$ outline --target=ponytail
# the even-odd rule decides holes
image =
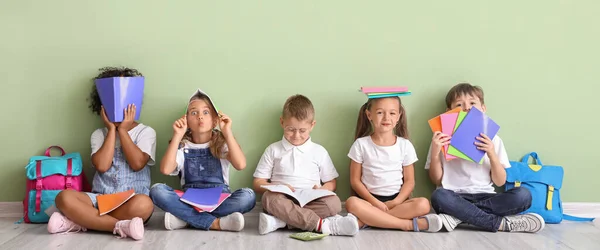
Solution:
[[[407,116],[405,110],[399,97],[398,98],[399,102],[399,106],[400,118],[398,122],[395,127],[395,132],[397,136],[404,138],[408,140],[409,139],[409,135],[407,127]]]
[[[372,101],[369,99],[366,103],[361,106],[358,116],[356,128],[355,133],[355,140],[357,139],[371,134],[372,130],[371,123],[366,114],[366,112],[370,107]]]

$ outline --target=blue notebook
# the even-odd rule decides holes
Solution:
[[[218,204],[221,196],[222,187],[215,187],[213,188],[206,188],[202,189],[194,188],[188,188],[181,197],[180,200],[184,202],[193,206],[213,206]]]
[[[473,107],[467,114],[462,122],[452,136],[450,145],[452,146],[470,158],[475,162],[480,162],[485,155],[484,151],[477,149],[477,147],[474,143],[480,141],[476,139],[482,133],[486,135],[491,139],[495,137],[500,127],[490,118],[477,108]]]

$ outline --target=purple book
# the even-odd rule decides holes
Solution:
[[[475,162],[479,162],[485,156],[485,151],[479,150],[474,143],[480,141],[476,139],[482,133],[486,135],[492,140],[498,132],[500,127],[490,118],[477,108],[473,107],[468,113],[460,125],[455,131],[452,137],[450,145],[451,145],[458,150],[470,158]]]
[[[188,188],[185,192],[180,199],[182,201],[193,206],[201,207],[205,207],[217,205],[219,203],[223,187],[218,186],[218,187],[198,189],[199,188]]]
[[[95,83],[101,102],[105,109],[109,121],[114,122],[122,122],[124,118],[124,109],[130,104],[134,104],[136,108],[135,120],[139,120],[141,112],[144,87],[144,77],[113,77],[111,78],[106,78],[96,79]]]

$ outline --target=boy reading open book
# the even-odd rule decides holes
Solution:
[[[345,217],[337,215],[341,210],[341,202],[338,196],[333,193],[336,187],[336,178],[339,176],[326,149],[320,145],[313,142],[310,137],[310,133],[315,124],[314,117],[314,109],[310,100],[303,95],[294,95],[286,100],[280,122],[285,134],[283,139],[270,145],[265,151],[260,160],[254,174],[254,181],[253,185],[256,192],[263,194],[262,199],[263,208],[267,213],[260,213],[259,224],[259,234],[265,234],[286,226],[304,230],[320,232],[331,235],[355,235],[358,231],[358,223],[355,217],[351,214]],[[318,189],[327,190],[328,195],[317,198],[305,198],[316,193]],[[284,188],[269,186],[274,184],[284,185],[289,188],[287,196]],[[290,195],[290,190],[295,195]],[[313,188],[315,192],[310,192]]]

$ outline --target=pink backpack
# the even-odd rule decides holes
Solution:
[[[47,223],[51,214],[47,214],[46,211],[55,208],[55,198],[62,190],[69,189],[73,189],[79,191],[90,191],[90,187],[83,171],[82,162],[81,157],[79,153],[73,153],[65,154],[65,150],[58,146],[52,146],[46,149],[44,156],[34,156],[30,158],[29,163],[26,167],[26,172],[27,180],[25,197],[23,201],[24,215],[24,221],[27,223]],[[50,156],[50,150],[53,148],[58,148],[62,154],[54,157]]]

